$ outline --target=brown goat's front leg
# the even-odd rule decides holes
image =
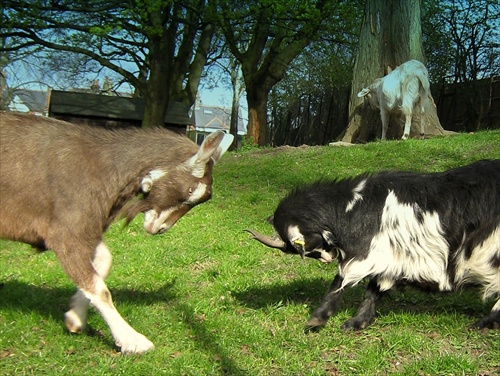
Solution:
[[[65,323],[68,330],[72,333],[79,333],[85,329],[87,322],[87,314],[89,306],[89,301],[81,290],[78,290],[73,296],[70,303],[70,310],[65,313]],[[102,241],[97,247],[94,254],[92,263],[95,270],[102,279],[105,280],[109,274],[112,262],[112,257],[110,251]]]
[[[343,289],[341,289],[343,279],[338,273],[332,283],[320,306],[314,311],[309,320],[306,326],[306,330],[316,330],[325,325],[328,320],[338,309],[342,301]]]
[[[94,285],[91,291],[81,289],[90,302],[98,311],[106,322],[109,327],[117,346],[121,348],[121,352],[125,354],[142,353],[154,348],[154,344],[144,336],[133,329],[121,316],[114,306],[111,295],[104,282],[99,276],[94,275]]]
[[[356,315],[344,323],[341,328],[344,330],[358,330],[363,329],[370,325],[373,321],[376,315],[376,304],[380,297],[381,293],[376,279],[372,279],[367,286],[364,299],[360,305],[356,314]]]
[[[73,307],[69,312],[73,312],[72,316],[69,320],[86,320],[86,309],[89,304],[85,302],[84,298],[100,313],[110,330],[117,346],[120,347],[123,354],[136,353],[141,353],[149,350],[154,347],[153,343],[144,336],[133,329],[121,316],[114,306],[111,295],[103,279],[96,270],[96,266],[104,274],[108,273],[111,262],[110,256],[106,256],[108,252],[100,243],[92,258],[77,245],[73,248],[66,248],[60,249],[52,247],[57,255],[66,273],[76,284],[79,289],[76,300]],[[99,261],[99,257],[104,259]],[[68,315],[66,321],[68,325]],[[80,253],[74,250],[80,250]],[[81,311],[85,311],[84,315]]]

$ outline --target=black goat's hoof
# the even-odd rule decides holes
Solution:
[[[480,330],[478,331],[485,329],[499,329],[500,327],[500,322],[496,320],[485,317],[480,320],[469,326],[469,330]]]
[[[318,332],[326,323],[326,321],[325,320],[321,320],[317,318],[313,317],[307,323],[305,328],[305,332]]]
[[[353,330],[356,331],[362,330],[369,326],[373,320],[371,321],[366,320],[362,319],[359,319],[355,317],[342,324],[341,329],[345,331]]]

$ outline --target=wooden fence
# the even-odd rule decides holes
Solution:
[[[297,99],[286,108],[272,108],[270,114],[268,136],[268,143],[274,146],[287,145],[298,146],[303,144],[312,145],[324,145],[337,139],[346,128],[348,123],[348,104],[350,92],[350,87],[339,87],[331,91],[314,95],[303,96]],[[432,85],[431,89],[441,124],[445,130],[460,132],[471,132],[480,130],[500,128],[500,77],[494,77],[470,83]]]

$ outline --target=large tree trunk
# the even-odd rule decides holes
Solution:
[[[164,121],[169,101],[169,89],[168,91],[169,84],[168,73],[165,68],[165,64],[157,63],[153,62],[151,66],[150,76],[147,83],[147,89],[144,93],[145,102],[145,106],[142,123],[142,128],[155,127],[160,127],[164,126]]]
[[[145,106],[142,123],[143,128],[163,126],[167,108],[170,97],[171,71],[173,64],[175,42],[172,35],[176,28],[176,24],[172,23],[167,29],[160,29],[162,33],[150,38],[148,42],[149,51],[146,59],[149,64],[149,76],[146,82],[143,94],[145,99]],[[165,14],[159,13],[150,13],[150,20],[152,24],[158,27],[164,22]]]
[[[356,97],[359,91],[370,84],[377,78],[387,74],[387,67],[395,67],[409,60],[414,59],[425,62],[422,44],[422,37],[419,0],[366,0],[358,54],[356,59],[350,97],[348,126],[342,137],[343,142],[366,142],[381,136],[381,125],[380,114],[363,103],[363,99]],[[437,117],[435,105],[425,109],[424,121],[426,125],[425,134],[443,134],[444,132]],[[387,133],[387,138],[401,138],[403,131],[401,116],[392,116]],[[416,115],[412,122],[410,136],[420,135],[419,123]]]
[[[172,3],[173,9],[168,9],[163,13],[152,13],[150,17],[151,23],[163,32],[151,37],[149,41],[149,75],[144,96],[146,105],[142,123],[142,127],[163,126],[166,112],[170,100],[178,101],[190,107],[194,104],[201,75],[207,59],[215,29],[213,24],[205,24],[201,27],[198,22],[188,23],[182,28],[177,20],[184,18],[200,21],[204,2],[200,0],[195,0],[193,8],[187,7],[179,2]],[[164,26],[166,22],[165,17],[170,12],[175,15],[166,28]],[[179,38],[179,34],[182,29],[182,38]]]
[[[247,85],[248,120],[247,133],[246,138],[252,143],[261,146],[267,145],[267,109],[268,93],[266,90],[255,88],[249,89]]]

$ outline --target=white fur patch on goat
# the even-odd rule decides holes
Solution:
[[[98,311],[109,325],[115,339],[116,345],[121,348],[122,353],[137,353],[147,351],[154,348],[154,345],[143,335],[135,331],[120,315],[114,306],[111,299],[111,295],[104,282],[101,278],[95,275],[93,280],[94,284],[94,292],[82,290],[86,297],[90,302]]]
[[[382,82],[383,96],[384,102],[387,108],[391,111],[396,108],[398,101],[402,97],[401,88],[402,83],[401,80],[405,78],[398,74],[392,74],[385,76]]]
[[[358,202],[363,200],[363,195],[362,197],[361,193],[364,188],[366,184],[366,179],[363,179],[352,191],[353,195],[353,199],[350,201],[348,203],[345,210],[346,213],[352,210],[357,202]]]
[[[190,197],[187,201],[188,204],[197,204],[200,200],[206,193],[207,189],[207,185],[203,183],[198,183],[198,185],[196,189],[190,193]]]
[[[293,244],[296,242],[304,242],[304,237],[301,233],[297,225],[293,226],[290,226],[288,229],[288,237],[289,241]]]
[[[149,210],[144,213],[144,228],[148,233],[152,234],[156,234],[161,230],[165,231],[169,229],[169,226],[165,223],[172,213],[174,213],[179,207],[174,207],[163,211],[159,213],[154,210]]]
[[[111,253],[107,247],[103,242],[100,242],[96,248],[93,259],[92,263],[94,268],[100,277],[104,279],[108,276],[111,267],[112,261],[112,257]]]
[[[331,231],[323,230],[322,232],[322,236],[325,241],[330,245],[332,245],[335,243],[335,239],[334,236]]]
[[[437,283],[441,290],[450,290],[451,286],[446,271],[448,263],[448,253],[449,245],[444,237],[439,218],[436,212],[424,212],[416,205],[400,203],[393,191],[389,191],[383,210],[379,232],[372,239],[367,258],[362,260],[352,259],[346,265],[339,267],[341,276],[345,279],[341,288],[350,285],[355,285],[368,276],[379,276],[379,286],[382,291],[389,289],[396,280],[425,281]]]
[[[459,256],[456,267],[455,279],[455,283],[459,285],[466,283],[480,282],[484,285],[483,298],[485,300],[496,295],[500,289],[500,269],[492,265],[491,261],[495,258],[500,258],[500,225],[491,234],[486,240],[474,248],[469,258],[466,260],[462,247],[460,247]]]
[[[200,179],[204,176],[205,172],[206,164],[204,163],[200,163],[198,160],[198,154],[196,154],[186,162],[185,169],[185,171],[190,173],[195,177]]]
[[[87,321],[87,316],[89,305],[89,301],[82,291],[78,290],[76,294],[74,294],[71,300],[71,309],[65,313],[65,323],[68,330],[72,333],[76,333],[80,332],[85,328]],[[94,268],[99,276],[104,279],[108,276],[112,262],[112,257],[110,252],[106,245],[101,241],[97,246],[95,250],[92,263]]]

